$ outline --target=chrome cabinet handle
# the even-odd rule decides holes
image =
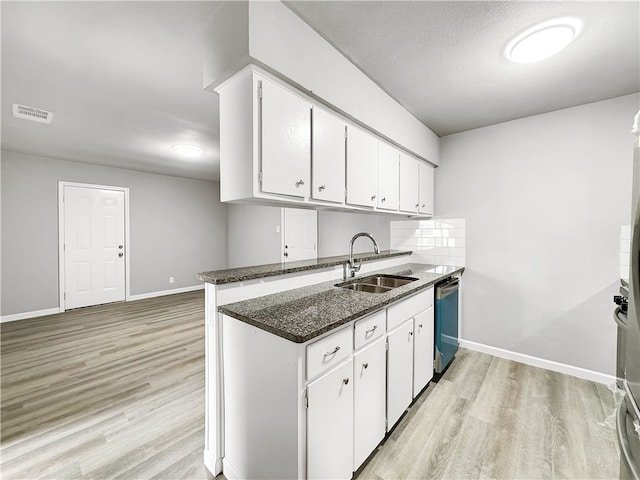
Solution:
[[[409,334],[411,336],[413,336],[413,331],[410,331]]]
[[[118,245],[118,247],[119,249],[123,249],[123,245]]]
[[[383,197],[381,200],[382,204],[383,203],[386,201],[386,197]]]
[[[374,199],[375,201],[376,195],[372,195],[371,198],[372,202]]]
[[[344,385],[348,385],[349,381],[349,378],[344,378],[343,381]]]
[[[340,346],[336,346],[334,350],[333,351],[324,353],[324,357],[334,355],[336,353],[340,350]]]
[[[318,187],[318,191],[322,191],[327,188],[326,187],[325,185],[321,185]]]
[[[118,256],[121,257],[125,256],[124,255],[124,253],[123,252],[119,252]]]
[[[419,328],[423,328],[423,324],[419,324],[419,326],[418,324]]]
[[[366,329],[365,336],[367,336],[371,333],[375,332],[375,330],[379,327],[376,325],[374,325],[371,329],[367,330]]]
[[[363,368],[366,369],[368,368],[368,362],[363,364]]]
[[[299,181],[295,182],[296,187],[300,187],[300,186],[304,185],[304,181],[302,180],[297,180]]]
[[[415,206],[417,209],[419,207],[419,203],[418,202]]]
[[[425,204],[422,204],[422,208],[425,208]]]
[[[283,257],[288,257],[289,253],[288,255],[288,252],[285,251],[283,255],[285,256]]]

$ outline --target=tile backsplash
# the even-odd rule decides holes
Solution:
[[[625,225],[620,227],[620,244],[619,248],[620,266],[620,278],[625,279],[627,282],[629,279],[630,259],[631,233],[631,229],[630,225]]]
[[[461,218],[453,219],[390,221],[390,249],[413,250],[411,260],[418,263],[427,263],[437,265],[447,265],[466,266],[466,232],[465,219]]]

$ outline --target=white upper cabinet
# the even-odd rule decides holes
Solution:
[[[378,174],[377,170],[378,158],[378,140],[374,136],[359,128],[351,126],[347,126],[347,192],[346,201],[350,204],[371,207],[377,206],[377,184]]]
[[[420,162],[419,165],[419,206],[418,213],[429,215],[433,215],[434,211],[434,168],[424,163]]]
[[[400,187],[399,198],[399,209],[403,212],[416,214],[418,212],[419,202],[418,187],[419,189],[419,161],[400,152],[399,177],[399,183]]]
[[[345,133],[346,123],[335,116],[330,114],[319,108],[313,107],[312,136],[312,186],[311,195],[314,199],[342,203],[345,198]]]
[[[272,193],[302,197],[310,196],[311,178],[311,105],[307,101],[266,79],[261,79],[261,153],[262,191]]]
[[[383,142],[379,142],[378,151],[378,179],[377,202],[377,207],[381,209],[398,211],[399,170],[399,151],[395,148]]]

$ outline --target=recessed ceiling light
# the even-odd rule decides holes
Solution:
[[[539,61],[547,58],[557,53],[567,46],[570,42],[574,40],[581,30],[582,24],[579,20],[571,18],[560,18],[539,24],[526,30],[514,38],[507,46],[505,50],[506,57],[511,60],[520,63],[530,63]]]
[[[183,156],[190,158],[200,157],[203,153],[203,149],[199,147],[192,145],[182,144],[180,145],[174,145],[173,148],[176,152]]]

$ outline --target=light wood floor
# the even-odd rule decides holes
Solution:
[[[6,480],[47,478],[66,479],[123,479],[127,478],[210,479],[203,465],[204,431],[204,292],[200,291],[137,301],[85,308],[51,316],[1,324],[1,477]]]
[[[460,349],[450,367],[436,384],[431,383],[359,474],[358,479],[428,479],[432,478],[465,479],[487,478],[498,479],[618,479],[619,461],[615,430],[598,424],[614,411],[613,396],[606,386],[468,350]]]
[[[50,478],[61,479],[212,479],[202,464],[204,440],[204,294],[196,292],[125,303],[87,308],[56,315],[1,324],[1,478],[6,480]],[[591,478],[612,479],[618,477],[618,454],[614,430],[598,425],[614,408],[611,393],[602,385],[461,349],[452,365],[438,383],[430,385],[358,475],[358,479],[495,478]]]

